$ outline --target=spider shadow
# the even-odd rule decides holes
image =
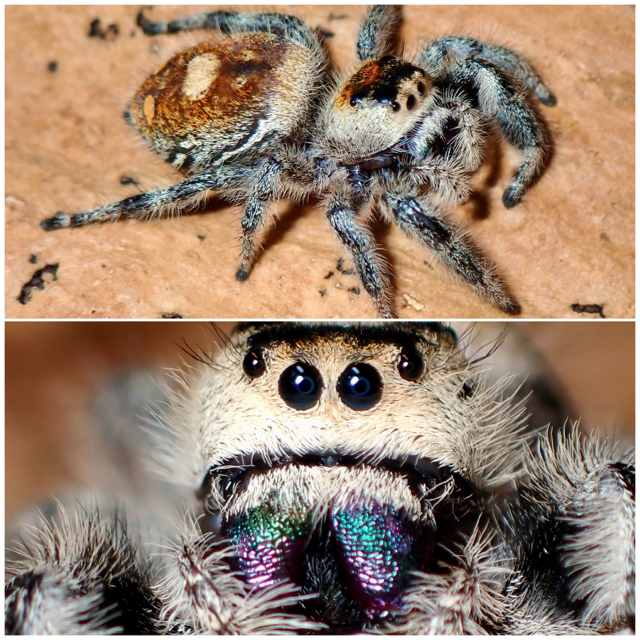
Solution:
[[[504,152],[500,141],[497,136],[491,136],[487,142],[485,159],[483,165],[490,167],[488,173],[481,185],[473,190],[469,199],[471,209],[470,216],[471,220],[476,221],[486,220],[490,214],[490,205],[489,192],[496,187],[503,172],[504,162]]]

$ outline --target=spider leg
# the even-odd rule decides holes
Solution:
[[[330,197],[326,206],[327,215],[329,222],[343,244],[350,251],[357,272],[364,287],[371,297],[381,317],[386,318],[396,317],[390,298],[390,285],[380,259],[376,254],[375,242],[371,234],[356,223],[356,213],[348,198],[345,194],[337,193]]]
[[[620,453],[611,443],[581,434],[575,425],[555,434],[550,429],[541,435],[535,448],[527,454],[523,478],[518,487],[519,500],[504,512],[502,522],[509,553],[514,559],[514,574],[507,582],[505,594],[511,602],[511,615],[507,617],[504,632],[513,634],[528,633],[619,633],[633,626],[635,615],[635,471],[632,452]]]
[[[402,230],[411,237],[415,238],[436,252],[437,257],[454,273],[470,285],[482,296],[508,314],[518,314],[521,308],[479,251],[470,244],[462,231],[451,223],[444,220],[442,212],[425,196],[421,196],[387,193],[382,195],[381,202],[391,213]]]
[[[501,593],[508,567],[495,551],[495,543],[488,527],[478,524],[464,546],[448,551],[453,561],[449,575],[417,573],[413,584],[404,598],[405,607],[399,624],[391,624],[389,631],[395,635],[484,635],[495,631],[507,609],[507,602]]]
[[[158,634],[165,630],[159,618],[161,603],[152,589],[153,576],[150,561],[144,557],[139,540],[127,531],[126,523],[118,516],[112,522],[100,514],[97,508],[85,509],[79,506],[70,514],[60,505],[57,517],[50,520],[42,516],[38,527],[26,529],[22,543],[14,550],[18,559],[7,563],[7,572],[11,579],[5,587],[5,633],[22,635],[150,634]]]
[[[237,280],[242,281],[247,280],[256,251],[255,244],[255,235],[264,222],[264,217],[269,205],[275,198],[276,191],[279,185],[280,163],[272,158],[263,168],[257,176],[253,189],[247,198],[241,223],[242,231],[242,254],[241,263],[236,275]]]
[[[446,54],[450,51],[464,58],[476,58],[488,61],[519,81],[536,96],[539,101],[546,106],[555,106],[556,102],[555,97],[529,63],[514,52],[506,48],[497,45],[482,43],[472,37],[446,37],[439,40],[431,45],[423,52],[421,60],[429,72],[439,75],[446,65]]]
[[[121,219],[146,219],[156,216],[166,215],[175,209],[182,210],[194,205],[208,190],[220,190],[233,184],[234,180],[233,174],[226,175],[221,168],[215,173],[203,173],[194,175],[177,184],[167,188],[141,193],[127,198],[121,201],[97,208],[93,210],[73,215],[68,215],[61,212],[54,216],[41,221],[40,225],[44,231],[48,231],[68,227],[78,227],[100,222],[115,221]]]
[[[523,159],[515,173],[512,181],[503,194],[503,203],[505,207],[510,208],[517,205],[543,169],[550,145],[546,128],[529,102],[525,94],[512,84],[509,77],[494,65],[476,60],[470,60],[460,75],[475,84],[477,91],[480,108],[491,118],[495,120],[508,141],[517,149],[522,152]]]
[[[359,63],[379,58],[385,54],[389,47],[391,38],[401,20],[401,15],[398,7],[394,5],[376,5],[369,9],[359,31],[356,47],[357,58]]]
[[[438,96],[429,118],[425,119],[406,147],[417,160],[406,168],[418,181],[429,185],[432,197],[443,206],[452,208],[468,200],[470,193],[470,175],[481,165],[485,146],[486,132],[483,123],[483,117],[460,92],[446,92]]]
[[[160,22],[154,23],[147,18],[142,9],[137,18],[137,23],[146,35],[170,34],[201,29],[218,30],[224,34],[228,34],[240,32],[258,32],[271,33],[290,37],[314,50],[318,50],[318,40],[309,28],[299,19],[293,16],[274,13],[242,13],[223,11],[207,13],[200,13],[165,23]]]
[[[518,204],[543,170],[549,154],[550,144],[548,130],[527,98],[527,90],[520,80],[490,60],[475,56],[471,52],[464,56],[454,49],[447,49],[447,41],[438,41],[430,46],[419,59],[425,66],[428,72],[434,74],[435,82],[444,85],[449,84],[459,87],[478,103],[480,110],[492,121],[496,123],[508,141],[522,153],[522,160],[510,184],[503,194],[503,205],[509,209]]]

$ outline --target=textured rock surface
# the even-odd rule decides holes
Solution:
[[[360,286],[355,276],[337,272],[338,258],[349,258],[314,203],[299,208],[282,201],[275,208],[281,221],[266,234],[264,250],[246,284],[234,279],[239,257],[239,213],[213,197],[205,208],[184,218],[146,223],[129,222],[44,233],[37,223],[57,211],[78,212],[134,194],[138,189],[173,183],[181,177],[152,154],[123,120],[123,110],[143,79],[176,51],[205,37],[199,33],[148,38],[134,25],[138,7],[11,6],[6,9],[6,312],[11,318],[157,318],[176,313],[188,318],[295,317],[375,317],[367,296],[349,290]],[[603,304],[606,317],[634,317],[634,8],[630,6],[431,6],[407,6],[402,35],[409,53],[417,51],[421,39],[459,32],[514,48],[530,60],[559,99],[555,109],[541,108],[555,140],[555,155],[545,175],[517,209],[504,210],[500,197],[515,166],[516,154],[505,147],[476,175],[474,199],[453,213],[497,265],[523,308],[523,317],[586,318],[571,311],[571,304]],[[398,310],[402,318],[496,317],[500,313],[450,277],[428,252],[411,243],[398,229],[376,225],[376,234],[394,273]],[[335,35],[327,41],[339,69],[355,64],[353,45],[363,7],[296,7],[299,16]],[[35,291],[25,306],[17,301],[23,286],[46,264],[59,264],[56,280]],[[184,15],[192,9],[158,6],[150,15],[161,20]],[[98,17],[106,38],[89,37],[90,23]],[[132,178],[139,184],[121,185],[122,176]]]

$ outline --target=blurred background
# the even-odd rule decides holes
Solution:
[[[107,478],[116,494],[119,489],[113,475],[114,459],[122,468],[139,463],[127,448],[137,437],[137,423],[144,420],[150,406],[157,409],[165,398],[156,380],[166,378],[165,368],[179,368],[194,361],[180,348],[186,344],[212,352],[216,349],[216,331],[208,323],[172,322],[28,322],[6,322],[5,516],[7,524],[31,504],[46,502],[59,493],[88,490]],[[563,400],[558,409],[574,419],[579,417],[584,430],[600,429],[633,443],[635,418],[634,324],[630,322],[498,322],[474,324],[472,350],[488,345],[500,335],[506,335],[505,343],[494,356],[496,370],[522,375],[531,369],[525,361],[533,359],[547,367],[545,392]],[[217,330],[228,335],[234,323],[216,323]],[[145,450],[150,444],[143,437],[135,446]],[[458,334],[465,334],[464,323],[453,324]]]

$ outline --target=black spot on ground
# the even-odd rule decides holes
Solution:
[[[57,271],[60,263],[49,264],[40,269],[35,272],[30,280],[23,286],[20,294],[17,299],[21,304],[26,305],[30,300],[34,289],[43,290],[49,281],[45,280],[45,276],[51,276],[51,281],[57,280]]]

